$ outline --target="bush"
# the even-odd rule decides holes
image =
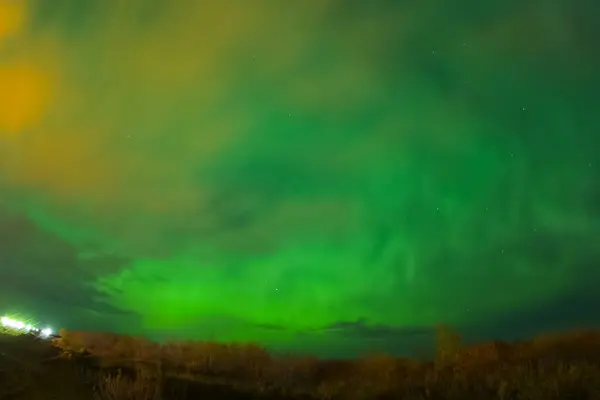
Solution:
[[[441,363],[452,362],[461,348],[461,339],[459,334],[446,325],[439,325],[436,329],[436,361]]]
[[[74,358],[83,356],[101,360],[104,366],[111,364],[109,372],[121,367],[131,372],[127,376],[108,374],[98,385],[104,399],[118,399],[117,393],[125,393],[133,399],[159,395],[166,381],[178,379],[193,383],[226,385],[248,391],[276,393],[281,396],[303,394],[322,399],[338,398],[353,399],[400,398],[413,399],[532,399],[549,400],[569,398],[600,398],[600,333],[575,333],[540,337],[528,342],[506,343],[498,341],[462,346],[459,335],[447,326],[440,326],[437,331],[437,356],[435,362],[420,362],[379,354],[352,361],[329,361],[308,357],[287,356],[273,357],[263,348],[254,344],[229,344],[210,342],[182,342],[159,344],[140,338],[103,333],[61,331],[61,338],[54,341],[55,345]]]

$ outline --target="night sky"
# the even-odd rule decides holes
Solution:
[[[380,1],[330,0],[177,0],[0,0],[0,313],[20,313],[56,327],[113,331],[166,339],[203,339],[255,341],[277,350],[348,356],[371,350],[415,354],[426,351],[437,323],[454,325],[468,338],[516,338],[546,330],[600,324],[600,94],[599,7],[596,0],[470,0]]]

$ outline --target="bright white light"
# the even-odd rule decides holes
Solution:
[[[17,330],[21,330],[25,328],[25,324],[23,322],[19,321],[6,317],[2,317],[1,320],[2,325],[8,328],[17,329]]]
[[[22,321],[17,320],[4,316],[0,318],[0,322],[3,327],[14,330],[21,331],[25,333],[30,332],[35,332],[40,334],[40,336],[46,338],[52,335],[53,333],[52,329],[46,328],[41,330],[33,326]]]

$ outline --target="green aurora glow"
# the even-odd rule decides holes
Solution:
[[[14,111],[0,114],[0,205],[5,217],[0,218],[2,302],[22,313],[47,313],[52,321],[69,327],[118,331],[160,337],[258,341],[277,348],[343,353],[370,348],[394,349],[393,340],[412,330],[425,332],[439,322],[467,327],[524,310],[542,308],[600,278],[597,262],[600,251],[600,145],[598,57],[592,37],[599,34],[592,2],[474,2],[353,2],[308,0],[295,5],[272,1],[120,1],[40,0],[29,5],[23,27],[5,40],[0,55],[0,79],[27,65],[44,77],[0,94],[0,106]],[[39,103],[43,111],[22,111]],[[42,91],[50,101],[36,102]]]

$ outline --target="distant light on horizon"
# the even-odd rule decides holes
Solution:
[[[6,316],[3,316],[0,320],[0,322],[4,328],[10,329],[18,331],[22,331],[23,333],[27,333],[31,332],[35,333],[39,333],[40,336],[46,338],[52,335],[53,331],[51,328],[47,327],[43,329],[38,328],[32,325],[19,320],[14,319]]]

